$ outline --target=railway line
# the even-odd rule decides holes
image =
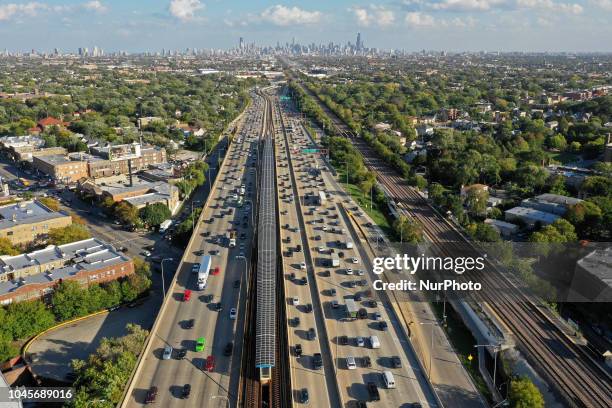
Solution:
[[[483,285],[482,295],[474,295],[473,300],[487,303],[497,314],[516,337],[518,348],[565,401],[570,407],[612,407],[612,379],[597,363],[593,361],[587,351],[567,338],[563,333],[540,308],[535,300],[520,290],[492,264],[488,263],[488,271],[493,273],[483,273],[474,277],[480,279]],[[476,253],[475,248],[469,244],[463,236],[449,225],[448,221],[435,212],[423,197],[411,187],[406,182],[395,170],[378,158],[376,154],[362,139],[355,136],[350,130],[328,107],[306,88],[302,87],[322,108],[332,121],[338,134],[349,138],[364,158],[365,165],[376,174],[378,180],[390,194],[393,201],[397,203],[400,211],[406,211],[421,223],[424,231],[431,241],[444,244],[437,246],[438,256],[464,256]]]
[[[240,383],[241,407],[252,408],[278,408],[291,406],[291,381],[289,372],[286,319],[286,313],[284,301],[284,283],[280,255],[280,243],[277,238],[279,225],[278,218],[273,133],[274,129],[272,100],[266,94],[262,93],[265,103],[264,117],[258,151],[261,166],[258,162],[257,203],[258,223],[257,236],[257,246],[252,249],[254,254],[249,283],[247,318],[245,324],[245,349],[241,366],[241,379]]]

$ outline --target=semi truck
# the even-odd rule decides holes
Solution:
[[[327,200],[326,195],[324,191],[319,191],[318,194],[318,203],[319,205],[323,205],[325,204]]]
[[[203,290],[206,286],[210,270],[212,259],[210,255],[205,255],[201,257],[200,267],[198,273],[197,283],[199,290]]]
[[[228,239],[229,243],[229,247],[232,248],[236,246],[236,234],[235,230],[233,230],[229,232]]]
[[[358,310],[359,310],[354,300],[352,299],[346,299],[346,308],[347,318],[354,319],[356,319],[358,314]]]
[[[164,221],[159,225],[159,233],[161,234],[165,233],[172,224],[172,220],[168,219]]]

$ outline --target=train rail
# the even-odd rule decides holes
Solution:
[[[571,341],[548,317],[533,299],[515,287],[495,266],[489,263],[487,270],[495,273],[479,275],[483,285],[482,296],[475,295],[474,300],[488,303],[516,337],[518,348],[523,352],[527,359],[567,403],[570,407],[612,407],[612,381],[609,374],[593,361],[587,350]],[[432,241],[444,244],[444,249],[440,246],[438,255],[449,256],[466,256],[475,251],[462,235],[452,228],[447,221],[433,210],[422,196],[416,191],[392,168],[380,159],[364,140],[355,136],[344,122],[308,89],[302,87],[321,107],[332,121],[338,134],[349,138],[361,154],[367,167],[375,173],[378,180],[391,195],[392,200],[421,223],[424,231]]]

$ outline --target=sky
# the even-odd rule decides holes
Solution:
[[[612,52],[612,0],[389,0],[385,1],[327,0],[277,1],[255,0],[42,0],[30,1],[0,0],[0,50],[19,51],[31,50],[49,51],[57,48],[66,52],[75,52],[78,47],[99,47],[107,51],[125,51],[130,52],[193,48],[203,49],[236,47],[241,36],[247,42],[265,46],[294,41],[304,44],[315,43],[355,43],[357,32],[361,32],[365,46],[387,49],[465,51],[531,51]]]

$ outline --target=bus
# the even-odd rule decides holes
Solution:
[[[205,255],[201,257],[200,267],[198,271],[198,275],[197,282],[199,290],[203,290],[206,286],[210,271],[212,259],[211,255]]]
[[[352,299],[346,299],[346,306],[347,318],[352,319],[356,319],[357,317],[358,312],[358,308],[354,300]]]

